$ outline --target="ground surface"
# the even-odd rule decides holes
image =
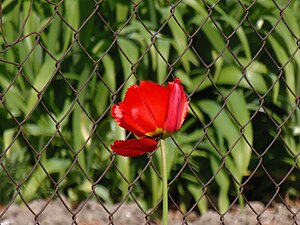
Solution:
[[[72,221],[72,215],[64,206],[60,201],[54,201],[47,205],[47,202],[43,200],[38,200],[29,204],[29,206],[38,217],[38,225],[75,225],[74,220],[76,221],[78,225],[100,225],[109,224],[109,215],[102,205],[93,201],[90,201],[83,206],[81,205],[72,212],[78,212]],[[293,206],[288,210],[283,204],[278,204],[271,208],[265,209],[264,205],[258,202],[251,202],[251,208],[248,206],[242,210],[238,207],[233,207],[234,209],[227,213],[224,217],[223,224],[228,225],[253,225],[257,224],[262,225],[296,225],[300,224],[300,207]],[[2,215],[4,209],[2,209],[2,213],[0,213],[0,225],[35,225],[34,219],[34,215],[28,208],[11,205],[6,212]],[[113,216],[114,225],[140,225],[145,224],[144,214],[140,210],[135,204],[123,204]],[[205,215],[200,216],[195,213],[189,215],[186,223],[183,222],[182,214],[170,212],[169,225],[178,225],[182,224],[197,225],[221,225],[220,215],[212,211],[208,211]],[[113,205],[109,206],[105,206],[109,212],[113,212],[117,207]],[[152,225],[160,225],[159,221],[153,221]],[[260,213],[259,221],[256,216]],[[256,215],[253,211],[258,212]]]

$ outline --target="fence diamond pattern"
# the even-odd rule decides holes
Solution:
[[[265,224],[263,220],[264,213],[277,202],[287,209],[293,225],[299,223],[299,207],[294,207],[292,197],[299,195],[299,127],[300,109],[299,49],[300,45],[299,16],[293,14],[300,7],[298,1],[220,0],[191,0],[91,1],[72,0],[50,1],[0,1],[0,31],[1,35],[0,66],[0,147],[0,225],[16,204],[26,208],[35,224],[42,224],[42,218],[53,201],[59,202],[66,211],[70,220],[67,224],[80,224],[79,216],[92,200],[98,202],[105,212],[106,224],[115,224],[117,213],[129,202],[133,202],[142,215],[143,224],[154,224],[160,213],[162,180],[158,152],[135,158],[124,158],[113,154],[109,145],[116,139],[132,138],[131,134],[118,127],[111,117],[111,107],[123,99],[125,91],[129,86],[142,80],[151,80],[164,84],[176,77],[180,78],[190,102],[188,117],[181,130],[167,142],[170,211],[178,213],[182,224],[188,224],[195,212],[204,215],[207,209],[217,211],[220,224],[228,224],[226,217],[238,204],[249,207],[258,224]],[[29,203],[36,199],[46,199],[44,206],[37,210]],[[266,205],[259,212],[252,206],[252,200],[261,200]],[[116,203],[113,208],[106,205],[112,202]]]

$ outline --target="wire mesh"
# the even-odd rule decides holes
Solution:
[[[111,107],[121,101],[127,88],[132,84],[146,79],[164,83],[180,76],[190,102],[188,118],[182,130],[172,136],[168,142],[169,172],[169,193],[170,211],[175,212],[181,224],[195,224],[190,220],[197,213],[204,215],[209,208],[217,212],[219,224],[234,224],[228,218],[238,205],[246,207],[255,218],[254,224],[266,224],[264,216],[275,205],[279,203],[287,210],[292,224],[299,224],[299,207],[297,201],[299,182],[299,101],[299,17],[292,14],[300,8],[298,1],[239,1],[196,1],[192,0],[168,1],[69,1],[32,1],[0,1],[0,30],[1,34],[0,67],[1,132],[0,177],[0,223],[3,222],[16,203],[26,208],[34,224],[42,224],[43,217],[54,202],[64,209],[69,219],[65,224],[85,224],[79,218],[94,201],[102,206],[94,209],[104,212],[105,218],[97,223],[116,224],[116,220],[125,221],[126,215],[117,215],[130,201],[135,206],[143,224],[156,224],[162,202],[161,195],[161,170],[156,153],[131,159],[118,156],[111,151],[110,144],[116,139],[125,139],[132,135],[117,127],[111,116]],[[42,208],[35,208],[30,202],[36,199],[44,199]],[[261,200],[264,204],[263,208],[256,208],[252,200]],[[106,205],[115,202],[113,206]]]

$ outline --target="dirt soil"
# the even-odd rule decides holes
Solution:
[[[28,204],[32,212],[26,207],[20,207],[14,204],[7,208],[0,209],[0,225],[71,225],[75,224],[82,225],[97,225],[112,224],[109,221],[109,215],[105,208],[112,213],[117,209],[118,205],[102,205],[94,201],[90,201],[86,204],[80,206],[76,209],[72,211],[77,216],[72,219],[72,213],[68,211],[61,201],[55,200],[49,204],[44,200],[38,200]],[[209,211],[205,214],[201,216],[195,213],[190,213],[185,224],[181,214],[174,212],[169,212],[169,225],[178,225],[182,224],[197,225],[257,225],[295,225],[300,224],[300,207],[293,206],[288,209],[283,204],[277,204],[274,207],[266,209],[262,203],[256,202],[251,202],[251,208],[247,205],[243,210],[236,206],[223,216],[223,223],[221,222],[219,213],[213,211]],[[113,225],[139,225],[146,224],[144,215],[135,203],[130,204],[123,204],[116,212],[113,217]],[[160,221],[154,221],[150,223],[156,225],[160,225]],[[38,224],[34,219],[34,213],[36,213]]]

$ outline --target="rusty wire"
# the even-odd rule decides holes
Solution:
[[[257,224],[262,224],[261,217],[270,205],[279,197],[294,219],[294,224],[298,224],[296,220],[299,210],[295,212],[285,200],[285,196],[281,192],[281,188],[294,170],[299,170],[299,153],[295,154],[296,149],[291,149],[284,138],[283,133],[283,127],[294,113],[300,108],[299,96],[289,87],[284,74],[284,69],[296,56],[299,50],[300,43],[299,38],[286,21],[284,14],[293,0],[287,1],[283,7],[278,5],[275,0],[270,1],[278,10],[278,17],[274,26],[264,36],[259,32],[249,16],[257,1],[255,0],[246,6],[243,1],[237,0],[238,5],[243,9],[244,13],[238,24],[229,35],[223,32],[222,26],[215,17],[216,8],[222,1],[215,1],[213,5],[209,1],[201,0],[207,12],[207,17],[197,25],[196,29],[192,32],[187,31],[175,15],[178,6],[186,2],[181,0],[175,2],[165,1],[169,8],[169,14],[167,18],[161,21],[158,29],[154,31],[144,21],[139,8],[145,1],[131,1],[131,11],[129,16],[117,30],[112,27],[110,18],[104,18],[102,5],[104,1],[94,1],[94,8],[78,28],[73,27],[67,20],[61,10],[64,0],[58,2],[47,0],[43,2],[54,11],[40,30],[32,30],[24,36],[24,31],[34,6],[35,1],[31,0],[27,14],[17,30],[17,35],[13,41],[7,39],[3,26],[4,26],[2,6],[4,2],[0,1],[0,31],[2,35],[2,44],[0,52],[0,65],[9,64],[13,66],[16,72],[5,89],[1,89],[0,98],[1,106],[6,113],[7,121],[13,121],[13,127],[17,130],[12,140],[0,154],[0,169],[15,188],[15,192],[8,203],[0,214],[0,222],[17,198],[21,198],[23,203],[29,209],[36,224],[40,224],[39,219],[53,199],[59,199],[69,213],[73,224],[78,224],[76,217],[91,199],[95,197],[107,213],[108,224],[114,224],[114,215],[129,198],[135,203],[144,215],[146,224],[152,224],[151,216],[156,213],[161,204],[162,199],[150,210],[143,209],[134,193],[134,189],[146,170],[153,170],[160,180],[161,174],[153,161],[153,154],[149,155],[145,164],[133,181],[129,181],[116,161],[116,156],[111,151],[108,143],[104,141],[98,130],[105,118],[110,117],[111,106],[119,101],[120,95],[130,79],[135,78],[138,82],[142,79],[136,69],[150,50],[155,50],[167,66],[167,74],[162,82],[176,76],[175,70],[188,50],[193,52],[197,58],[200,66],[206,72],[204,77],[187,96],[192,103],[197,91],[208,79],[221,101],[221,109],[207,124],[199,118],[193,105],[189,105],[191,113],[198,121],[198,126],[203,129],[203,133],[187,155],[181,148],[180,144],[172,137],[173,142],[184,159],[180,168],[169,181],[169,188],[176,186],[179,178],[185,169],[196,179],[202,194],[184,213],[173,194],[169,193],[169,199],[173,209],[177,210],[182,216],[182,224],[189,224],[188,219],[191,213],[197,210],[197,204],[203,199],[209,202],[210,207],[219,213],[220,221],[224,224],[226,215],[238,201],[241,196],[257,217]],[[24,198],[21,190],[38,168],[42,169],[51,183],[52,192],[48,197],[47,204],[38,212],[30,208],[29,202]],[[209,134],[209,129],[225,109],[241,130],[239,137],[232,146],[227,149],[225,154],[216,146]],[[107,209],[102,200],[95,193],[96,186],[102,182],[104,178],[112,169],[128,184],[128,191],[114,210]],[[253,94],[258,100],[258,106],[252,113],[249,121],[242,125],[228,106],[228,99],[241,83],[246,81]],[[149,36],[149,43],[146,48],[139,56],[137,60],[133,61],[122,48],[119,42],[119,38],[123,31],[131,22],[135,18]],[[91,191],[85,199],[76,210],[69,206],[60,190],[63,182],[74,168],[78,169],[91,186]],[[88,144],[95,137],[110,155],[108,166],[96,179],[92,179],[83,168],[78,157],[85,152]],[[42,156],[47,150],[54,139],[60,139],[63,147],[69,150],[73,160],[61,179],[57,180],[50,174],[42,161]],[[190,161],[199,145],[205,138],[220,156],[221,163],[213,176],[206,180],[199,176]],[[121,53],[130,65],[130,72],[123,81],[118,83],[115,92],[106,82],[101,71],[101,63],[108,53],[117,49]],[[244,140],[250,148],[256,163],[248,177],[241,182],[236,179],[227,166],[226,161],[240,140]],[[55,61],[55,67],[46,83],[41,89],[37,88],[23,68],[37,47],[41,49],[45,55]],[[80,38],[86,25],[90,22],[93,17],[102,22],[110,34],[110,43],[105,52],[98,56],[94,55],[84,46],[88,43],[83,43]],[[176,58],[171,61],[166,58],[157,45],[157,39],[171,20],[175,21],[178,31],[186,35],[187,47]],[[228,92],[224,93],[210,75],[219,59],[223,57],[225,51],[229,51],[232,57],[241,70],[241,76]],[[273,123],[275,135],[272,141],[261,151],[251,144],[245,135],[245,129],[262,110],[266,116]],[[8,94],[14,87],[18,79],[24,80],[27,86],[34,91],[37,97],[37,101],[24,118],[16,117],[6,100]],[[18,139],[26,146],[27,154],[33,155],[35,160],[29,173],[19,182],[14,178],[4,162],[10,150]],[[221,213],[210,195],[210,188],[221,170],[226,171],[234,184],[238,186],[239,190],[226,212]],[[249,79],[248,70],[260,54],[265,54],[277,69],[276,78],[268,87],[267,91],[263,94],[259,93]],[[274,189],[263,211],[258,212],[251,208],[251,203],[248,199],[245,189],[258,170],[263,171],[266,179],[273,183]],[[280,81],[289,89],[289,94],[295,98],[295,104],[283,123],[278,123],[266,106],[267,98]],[[80,98],[82,94],[89,86],[93,77],[97,77],[108,91],[111,99],[106,108],[100,115],[90,115]],[[42,35],[54,21],[54,18],[59,18],[64,26],[68,27],[72,33],[73,39],[62,55],[58,56],[52,53],[42,39]],[[294,163],[288,171],[279,182],[274,179],[264,162],[264,158],[271,150],[276,141],[281,141],[289,152]],[[273,53],[268,46],[268,40],[282,21],[295,40],[294,51],[284,65],[280,65]],[[75,108],[79,108],[84,117],[91,123],[91,129],[84,142],[79,148],[75,149],[61,129],[62,124],[74,113]],[[30,122],[32,117],[41,110],[48,115],[49,119],[54,123],[55,131],[39,149],[31,143],[26,134],[25,125]],[[220,52],[209,62],[200,55],[197,49],[197,37],[208,22],[212,23],[223,39],[225,44]],[[260,42],[260,47],[249,62],[245,63],[240,61],[233,49],[233,39],[241,27],[246,24],[250,27]],[[69,80],[64,72],[67,56],[74,53],[75,46],[80,49],[90,61],[91,70],[79,89]],[[62,80],[73,97],[70,106],[59,119],[53,116],[49,104],[44,96],[52,87],[54,80],[58,77]],[[14,47],[32,37],[34,38],[34,43],[30,51],[22,59],[13,61],[2,57],[6,52],[13,51]]]

